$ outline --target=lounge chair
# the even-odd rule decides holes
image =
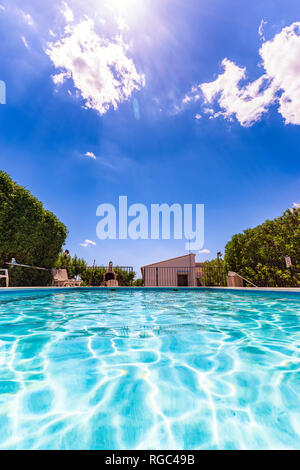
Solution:
[[[77,280],[68,278],[67,270],[65,269],[52,269],[53,281],[53,286],[62,287],[71,287],[80,286],[82,282],[82,281]]]
[[[6,280],[6,287],[9,287],[9,280],[8,269],[0,269],[0,274],[0,278],[5,278]],[[1,274],[2,272],[5,274]]]

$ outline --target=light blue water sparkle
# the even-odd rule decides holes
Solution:
[[[300,448],[300,297],[296,295],[213,291],[126,291],[73,290],[57,292],[0,293],[0,448],[5,449],[267,449]]]

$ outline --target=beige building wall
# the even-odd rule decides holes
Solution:
[[[190,254],[156,263],[142,267],[141,269],[144,280],[144,285],[147,287],[177,287],[179,282],[180,276],[186,276],[188,286],[196,286],[195,258],[195,254],[190,253]]]

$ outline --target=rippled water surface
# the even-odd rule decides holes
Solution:
[[[10,449],[215,449],[300,448],[300,298],[295,295],[237,293],[217,291],[83,291],[0,293],[0,448]]]

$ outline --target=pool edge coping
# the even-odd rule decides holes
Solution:
[[[141,291],[148,291],[153,290],[162,291],[166,290],[179,291],[196,291],[211,290],[222,291],[245,292],[263,292],[300,293],[300,288],[290,288],[248,287],[249,288],[241,287],[211,286],[187,286],[183,287],[173,286],[151,286],[147,287],[123,286],[110,287],[106,286],[86,286],[68,287],[46,286],[26,286],[22,287],[4,287],[0,288],[0,294],[6,292],[17,292],[44,291],[49,292],[78,291],[94,290],[105,291],[120,291],[124,290]]]

